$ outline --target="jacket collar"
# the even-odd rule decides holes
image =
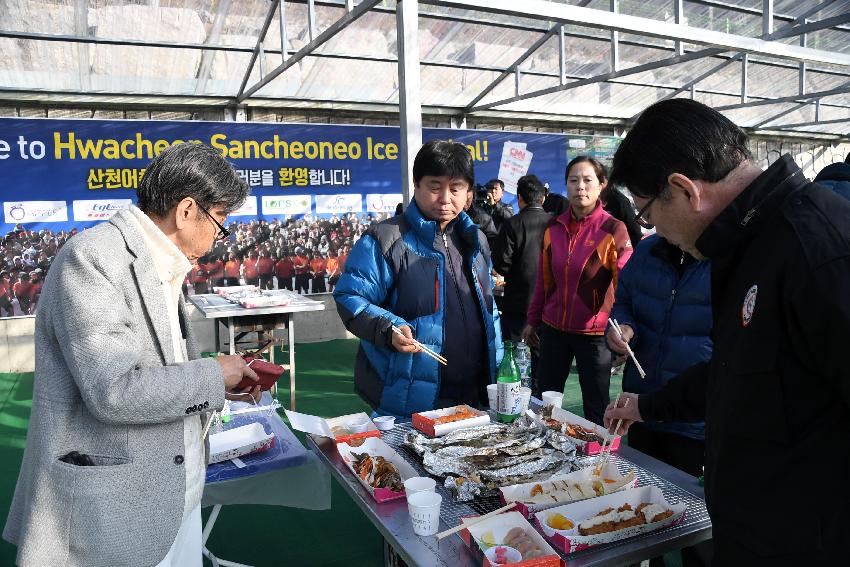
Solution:
[[[601,200],[598,199],[592,212],[586,216],[579,220],[576,221],[580,223],[587,222],[595,222],[601,219],[603,215],[607,214],[604,210]],[[569,222],[575,217],[572,209],[569,205],[568,208],[560,215],[555,218],[555,222],[559,223],[569,230]]]
[[[790,193],[808,183],[803,173],[790,156],[785,154],[760,175],[718,215],[696,241],[696,247],[705,256],[709,258],[731,253],[742,242],[752,237],[774,213],[778,212],[781,204]]]
[[[850,164],[846,163],[834,163],[827,166],[819,172],[814,180],[815,182],[824,181],[841,181],[850,182]]]
[[[424,217],[416,204],[415,200],[412,200],[404,212],[405,219],[417,236],[427,242],[433,242],[437,236],[438,228],[436,221],[430,220]],[[477,235],[479,227],[471,219],[465,211],[461,211],[461,213],[454,219],[452,229],[459,232],[465,242],[470,245],[472,250],[477,251],[479,245]]]

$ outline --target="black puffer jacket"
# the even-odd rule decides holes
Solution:
[[[705,494],[712,520],[716,565],[846,565],[850,526],[845,514],[850,502],[850,485],[843,477],[850,468],[850,379],[846,354],[850,337],[850,202],[808,180],[787,154],[762,174],[717,217],[696,242],[697,248],[712,260],[713,358],[675,378],[655,393],[639,396],[639,409],[645,420],[706,420]]]

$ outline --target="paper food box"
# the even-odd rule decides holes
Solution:
[[[634,487],[637,481],[635,473],[631,472],[624,477],[612,463],[607,463],[603,469],[601,475],[597,477],[593,475],[594,465],[568,474],[555,475],[546,481],[536,482],[500,487],[500,498],[503,503],[517,502],[516,510],[526,518],[539,511],[586,499],[595,497]]]
[[[684,520],[686,506],[680,503],[672,505],[666,502],[660,489],[654,486],[644,486],[600,497],[548,509],[535,514],[535,524],[555,546],[567,553],[576,552],[597,545],[608,543],[679,524]],[[649,523],[630,525],[628,518],[613,518],[624,527],[618,529],[613,521],[604,523],[596,528],[605,529],[610,526],[616,529],[590,535],[581,535],[579,531],[581,523],[608,509],[618,510],[625,504],[629,504],[634,511],[643,503],[659,505],[663,510],[673,512],[668,516]],[[562,523],[565,519],[573,526],[565,525],[563,529],[554,529],[549,523]]]
[[[273,446],[275,438],[274,433],[267,433],[260,423],[252,423],[213,434],[209,436],[210,452],[209,464],[212,464],[267,450]]]
[[[353,444],[354,441],[371,437],[380,437],[380,432],[365,412],[360,412],[326,419],[320,417],[284,409],[286,415],[292,428],[303,432],[335,439],[337,443],[345,442]],[[365,431],[351,431],[350,426],[352,422],[366,423]]]
[[[232,293],[249,292],[260,292],[260,287],[253,285],[239,285],[237,286],[217,286],[213,288],[214,293],[218,295],[226,297]]]
[[[587,432],[609,442],[612,452],[619,449],[621,437],[610,434],[605,428],[582,417],[561,408],[554,407],[551,419],[566,425],[565,431],[580,452],[586,455],[594,455],[599,454],[602,445],[597,439],[587,440]],[[553,421],[543,419],[550,426]]]
[[[348,467],[361,483],[379,503],[406,497],[402,482],[419,474],[390,446],[380,438],[367,438],[358,446],[352,446],[347,443],[337,443],[337,450]],[[382,459],[395,467],[388,470]],[[398,489],[394,491],[393,486]]]
[[[504,545],[514,547],[521,552],[525,552],[521,561],[510,564],[519,567],[561,567],[565,563],[552,547],[519,512],[509,511],[500,514],[461,530],[459,534],[475,558],[477,563],[485,567],[496,567],[485,554],[489,548]],[[464,524],[476,518],[461,518]],[[517,545],[517,536],[521,532],[522,542]],[[514,542],[514,546],[509,545]]]
[[[412,414],[412,423],[415,428],[430,436],[435,437],[443,436],[455,430],[490,424],[490,418],[487,412],[475,409],[467,405],[460,405],[447,408]]]

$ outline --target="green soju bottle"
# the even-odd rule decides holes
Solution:
[[[521,382],[519,371],[514,361],[513,346],[511,341],[504,341],[504,355],[497,373],[497,420],[504,423],[511,423],[519,416],[521,404],[521,398],[520,394]]]

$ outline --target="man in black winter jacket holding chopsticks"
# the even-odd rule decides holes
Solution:
[[[617,150],[611,182],[627,186],[634,195],[641,224],[654,224],[659,234],[696,257],[712,260],[713,359],[689,369],[652,394],[622,396],[619,407],[606,410],[605,424],[623,418],[622,432],[634,421],[706,421],[705,494],[713,525],[716,565],[847,565],[846,549],[850,536],[846,512],[850,499],[850,484],[842,478],[850,466],[850,384],[845,353],[850,346],[850,305],[845,292],[850,282],[850,202],[807,180],[790,156],[785,155],[764,171],[753,163],[745,134],[721,114],[692,100],[672,99],[648,107]]]

